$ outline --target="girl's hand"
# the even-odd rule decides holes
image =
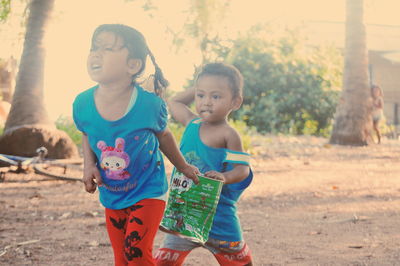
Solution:
[[[198,168],[192,165],[188,164],[183,168],[181,169],[176,169],[190,179],[193,180],[194,183],[197,184],[199,183],[199,180],[197,175],[200,175],[200,172]]]
[[[219,180],[225,183],[226,180],[223,174],[219,172],[215,171],[209,171],[205,173],[205,176],[213,179]]]
[[[84,167],[84,172],[83,181],[85,188],[85,190],[89,193],[93,193],[96,191],[96,187],[102,185],[102,179],[100,173],[98,169],[95,165],[92,166]]]

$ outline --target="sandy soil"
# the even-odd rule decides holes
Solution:
[[[245,193],[238,206],[245,237],[252,251],[255,265],[400,265],[400,141],[384,140],[384,144],[365,147],[349,147],[328,145],[326,139],[310,137],[274,137],[255,138],[253,151],[255,155],[252,163],[255,174],[254,182]],[[95,195],[85,193],[81,183],[55,180],[41,175],[7,173],[0,184],[0,265],[112,265],[112,252],[106,232],[103,211]],[[197,249],[190,254],[185,265],[218,265],[213,256],[203,249]],[[158,232],[155,243],[155,249],[160,245],[164,233]]]

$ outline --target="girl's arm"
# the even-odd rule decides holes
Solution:
[[[210,171],[205,173],[205,176],[216,179],[221,180],[226,184],[238,183],[245,179],[250,174],[250,169],[248,165],[238,164],[234,164],[233,169],[229,171],[221,173],[216,171]],[[240,136],[233,128],[227,134],[226,138],[227,144],[227,149],[243,152],[243,148]]]
[[[172,164],[176,167],[178,171],[185,175],[187,177],[192,179],[197,185],[199,181],[197,175],[200,174],[199,170],[195,167],[187,163],[179,150],[174,137],[170,130],[168,128],[161,132],[156,134],[160,144],[160,149],[166,156]]]
[[[381,109],[383,109],[384,104],[383,99],[384,98],[380,97],[378,102],[378,106],[377,107]]]
[[[102,179],[99,171],[96,165],[96,157],[90,146],[87,135],[83,133],[82,140],[83,153],[84,163],[84,172],[83,181],[85,188],[86,191],[90,193],[94,193],[96,190],[96,184],[100,186],[102,185]]]
[[[191,88],[183,92],[178,93],[178,94],[167,101],[170,113],[175,120],[181,123],[186,126],[191,120],[197,117],[190,109],[189,106],[194,100],[195,96],[195,88]]]

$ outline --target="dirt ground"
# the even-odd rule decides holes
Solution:
[[[254,139],[252,167],[255,173],[255,179],[243,196],[238,206],[245,238],[251,248],[255,265],[400,265],[400,141],[385,139],[381,145],[372,145],[368,147],[346,147],[326,144],[326,139],[310,137],[282,137],[275,136]],[[96,195],[85,193],[81,182],[60,181],[34,174],[21,174],[7,173],[0,185],[0,265],[113,265],[113,256],[106,232],[103,212]],[[203,249],[197,249],[189,255],[185,265],[218,265],[213,256]],[[159,247],[164,233],[158,232],[155,243],[155,248]]]

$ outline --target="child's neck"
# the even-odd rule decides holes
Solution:
[[[227,148],[226,137],[225,139],[226,133],[227,131],[230,127],[226,119],[223,119],[223,120],[212,122],[203,121],[200,126],[199,133],[200,138],[204,144],[210,147],[217,148]]]
[[[104,97],[110,99],[117,99],[126,96],[126,95],[131,93],[132,89],[132,83],[131,81],[125,82],[127,81],[123,82],[110,84],[99,84],[99,86],[96,93],[98,97],[102,98]]]
[[[127,112],[127,108],[129,105],[130,100],[134,91],[131,84],[120,84],[120,86],[106,86],[103,84],[99,84],[99,86],[95,92],[94,98],[97,110],[104,120],[115,121],[122,118]]]

